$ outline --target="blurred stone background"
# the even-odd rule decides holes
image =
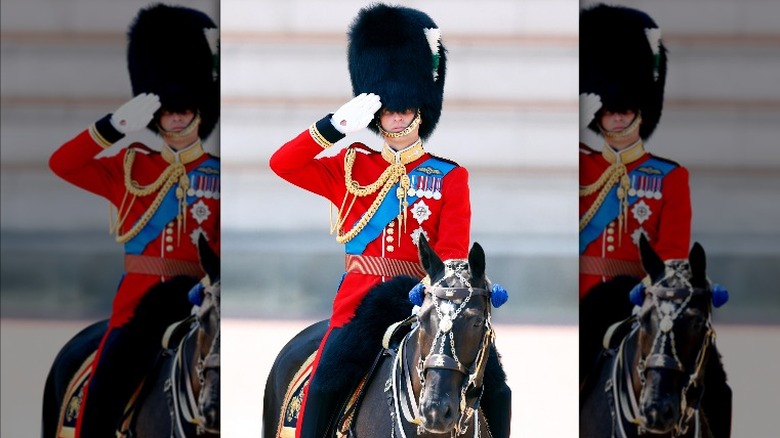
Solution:
[[[479,4],[458,0],[404,1],[429,13],[441,28],[449,57],[443,116],[427,147],[470,168],[473,214],[472,238],[486,248],[490,278],[507,286],[512,298],[495,316],[503,322],[576,324],[576,258],[577,26],[579,4],[571,0],[537,1],[490,0]],[[222,23],[222,126],[206,143],[213,150],[220,150],[223,167],[223,262],[226,316],[310,318],[326,317],[342,268],[342,249],[328,233],[327,202],[283,182],[268,170],[267,159],[278,146],[351,97],[346,60],[345,30],[364,1],[188,1]],[[125,61],[125,30],[144,0],[108,4],[96,0],[9,0],[2,3],[1,195],[2,317],[98,318],[107,315],[121,268],[121,248],[108,236],[108,203],[55,178],[45,165],[52,151],[104,114],[112,111],[131,96]],[[662,27],[670,55],[666,108],[659,128],[647,148],[684,164],[691,170],[695,237],[708,251],[712,279],[728,286],[733,300],[716,317],[723,322],[779,322],[780,296],[773,274],[780,268],[780,152],[777,135],[780,118],[780,54],[779,5],[768,0],[674,1],[666,0],[649,3],[625,2],[646,9]],[[378,146],[382,141],[368,132],[350,138]],[[150,133],[144,136],[153,145],[160,143]]]

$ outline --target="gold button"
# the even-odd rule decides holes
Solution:
[[[173,245],[167,245],[166,247],[166,251],[168,252],[172,252],[173,250]]]
[[[389,233],[390,235],[394,234],[394,228],[389,228],[386,230],[388,235]]]
[[[614,242],[614,236],[610,235],[608,235],[606,241],[612,243],[610,242]]]
[[[394,227],[395,221],[391,221],[387,226],[390,228]]]
[[[386,236],[386,241],[390,243],[392,243],[394,241],[394,237],[392,236]]]
[[[607,251],[610,252],[614,251],[614,246],[612,245],[608,245],[607,247]]]
[[[169,235],[165,237],[165,241],[168,243],[171,243],[173,241],[173,237],[170,235]]]
[[[614,228],[608,228],[607,231],[608,234],[614,234],[615,231]]]
[[[390,245],[389,244],[386,248],[388,252],[394,252],[394,246]]]
[[[615,226],[615,222],[610,222],[608,226],[611,228],[613,228]]]

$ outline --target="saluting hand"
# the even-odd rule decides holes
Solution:
[[[111,116],[111,123],[117,131],[126,134],[143,129],[153,118],[155,113],[161,106],[159,98],[156,94],[148,93],[142,93],[120,106]]]
[[[594,93],[582,93],[580,96],[579,108],[580,122],[580,130],[581,132],[587,129],[588,125],[592,122],[598,110],[601,108],[602,104],[600,96]]]
[[[331,118],[331,123],[337,130],[343,134],[347,134],[355,132],[365,128],[373,119],[375,114],[382,106],[379,95],[371,93],[362,93],[343,105],[335,112]]]

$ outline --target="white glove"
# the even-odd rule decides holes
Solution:
[[[601,107],[602,103],[599,95],[592,93],[582,93],[580,96],[579,108],[580,122],[580,132],[587,130],[588,126],[593,120],[596,114]]]
[[[375,114],[382,106],[379,96],[372,93],[362,93],[343,105],[335,112],[331,118],[331,123],[337,130],[343,134],[347,134],[355,132],[365,128],[373,119]]]
[[[147,126],[154,116],[155,112],[160,108],[161,104],[157,95],[149,93],[142,93],[120,106],[112,115],[110,121],[115,129],[123,134],[127,134],[136,131],[140,130]]]

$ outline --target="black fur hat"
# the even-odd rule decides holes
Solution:
[[[128,30],[128,64],[133,94],[154,93],[160,97],[162,108],[175,111],[190,109],[199,111],[201,118],[199,133],[202,140],[209,136],[219,119],[219,84],[216,48],[213,53],[204,29],[217,29],[214,22],[202,12],[185,7],[156,4],[140,11]],[[157,132],[156,118],[148,125],[152,131]]]
[[[660,30],[652,18],[642,11],[625,7],[600,4],[580,11],[580,93],[594,93],[599,95],[603,104],[602,109],[617,111],[632,109],[641,111],[642,121],[639,137],[646,139],[653,133],[661,117],[667,65],[667,51],[660,39]],[[596,120],[589,126],[597,132]]]
[[[438,27],[427,14],[412,8],[374,4],[360,10],[349,30],[348,64],[354,95],[362,93],[374,93],[380,96],[384,108],[394,111],[402,111],[413,108],[421,110],[420,137],[425,138],[431,135],[437,124],[441,114],[446,66],[446,50],[441,42]],[[371,123],[370,128],[378,133],[378,128]]]

